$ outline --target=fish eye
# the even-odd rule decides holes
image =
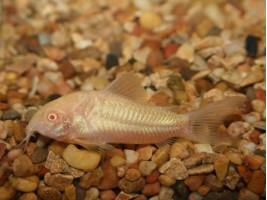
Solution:
[[[48,115],[48,118],[50,121],[54,121],[58,119],[58,115],[54,112],[50,112]]]

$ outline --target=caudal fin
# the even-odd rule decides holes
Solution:
[[[227,117],[235,112],[237,108],[241,106],[245,100],[245,97],[232,97],[212,103],[196,111],[188,113],[190,121],[189,128],[189,133],[187,138],[196,141],[204,143],[209,143],[213,144],[221,142],[231,144],[231,145],[236,144],[237,140],[238,139],[223,135],[218,133],[218,126],[223,123],[223,122]]]

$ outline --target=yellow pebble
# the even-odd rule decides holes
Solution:
[[[162,20],[160,16],[156,13],[152,11],[146,11],[142,12],[142,13],[140,17],[140,24],[143,28],[151,30],[160,26],[161,26]]]

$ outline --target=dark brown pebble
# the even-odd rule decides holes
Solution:
[[[6,181],[11,173],[11,169],[9,165],[8,161],[5,160],[4,162],[4,160],[0,162],[0,187],[4,185],[6,182]]]
[[[5,111],[3,114],[3,119],[6,120],[10,120],[21,119],[22,115],[21,117],[21,114],[14,110],[7,110],[9,111]]]
[[[196,89],[197,89],[199,93],[207,91],[213,88],[213,87],[212,83],[208,80],[204,79],[199,79],[198,81],[197,79],[195,86],[196,84]]]
[[[112,67],[120,65],[119,64],[118,57],[117,56],[112,54],[108,54],[106,58],[106,67],[107,69],[111,69]]]
[[[183,184],[185,183],[181,181],[177,181],[175,185],[172,187],[174,190],[174,200],[181,200],[188,199],[189,194],[189,190],[185,184]]]
[[[180,76],[171,75],[173,76],[170,76],[167,82],[167,85],[171,90],[176,91],[183,91],[185,90],[182,79]]]
[[[61,194],[57,189],[50,187],[43,186],[39,187],[39,188],[37,192],[39,197],[43,200],[61,200],[62,195]]]
[[[66,60],[64,60],[64,61],[60,63],[59,67],[63,75],[64,79],[68,79],[72,77],[75,73],[75,71],[74,67],[71,62],[70,62]]]
[[[31,159],[34,164],[40,163],[46,160],[48,153],[48,152],[47,148],[39,147],[37,147],[31,156]]]
[[[6,149],[6,144],[2,143],[0,143],[0,161],[1,159],[5,153]]]

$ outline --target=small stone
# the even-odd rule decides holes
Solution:
[[[176,53],[176,56],[182,59],[186,60],[190,63],[192,63],[194,60],[194,51],[195,51],[193,46],[189,43],[185,43],[181,46],[180,47]]]
[[[9,185],[11,184],[7,183],[5,185],[0,187],[0,199],[3,200],[10,200],[14,199],[14,198],[16,194],[16,190],[11,186]]]
[[[37,194],[31,193],[25,193],[19,197],[19,200],[36,200],[39,198],[35,195]]]
[[[261,118],[260,113],[256,112],[250,112],[250,113],[243,115],[242,118],[243,118],[245,122],[252,124],[253,124],[258,121],[260,121]]]
[[[70,175],[56,174],[52,175],[49,173],[47,173],[44,177],[44,179],[45,183],[49,186],[51,186],[60,190],[60,191],[64,191],[66,187],[72,184],[74,178],[72,178],[74,177]]]
[[[104,162],[101,166],[101,167],[103,171],[101,174],[96,177],[98,178],[103,177],[100,182],[99,186],[97,187],[100,189],[109,189],[114,188],[118,186],[119,178],[118,179],[116,168],[112,167],[110,163],[108,162]]]
[[[248,86],[248,85],[256,83],[260,81],[264,78],[264,74],[260,71],[251,71],[242,81],[240,84],[241,87]]]
[[[100,161],[101,157],[100,154],[99,154],[94,151],[90,151],[83,149],[79,149],[73,145],[71,144],[67,146],[63,153],[63,157],[69,165],[75,168],[82,169],[82,170],[91,171],[95,169],[98,165]]]
[[[206,59],[214,55],[220,56],[221,57],[224,53],[222,47],[209,47],[211,48],[206,48],[199,51],[198,52],[198,53],[202,58]]]
[[[188,169],[188,174],[191,175],[195,175],[209,173],[213,171],[214,171],[214,165],[212,164],[204,164],[206,165],[202,165],[192,168]]]
[[[101,167],[96,168],[93,172],[89,172],[85,174],[80,178],[79,185],[80,186],[85,189],[89,189],[92,186],[97,186],[101,183],[100,182],[104,175],[103,171]]]
[[[139,156],[138,160],[140,161],[144,161],[142,160],[146,161],[151,159],[153,153],[156,149],[155,147],[151,146],[145,146],[147,147],[143,147],[137,150],[136,152],[137,152]]]
[[[252,174],[252,172],[246,167],[242,165],[238,165],[240,166],[236,166],[237,170],[245,182],[248,183],[250,181]]]
[[[34,164],[39,163],[40,163],[46,160],[48,153],[48,152],[47,148],[39,147],[37,147],[31,156],[32,161]]]
[[[164,187],[164,186],[160,188],[159,199],[162,200],[171,200],[174,194],[174,190],[168,187]]]
[[[225,156],[229,159],[231,163],[238,165],[241,165],[243,161],[242,160],[241,154],[237,152],[234,152],[230,151],[226,153],[225,152]]]
[[[245,41],[245,48],[247,52],[247,55],[251,57],[255,57],[257,55],[258,45],[258,40],[260,39],[252,35],[248,35]]]
[[[152,171],[152,173],[150,175],[146,176],[146,183],[149,183],[150,184],[155,182],[158,181],[160,174],[158,171],[159,170],[156,170]]]
[[[156,13],[152,11],[143,11],[140,16],[139,18],[139,22],[142,27],[146,29],[153,30],[153,29],[158,27],[161,26],[162,20],[160,16]]]
[[[25,137],[25,130],[20,123],[16,122],[13,123],[14,127],[14,137],[17,142],[21,142]]]
[[[67,144],[56,141],[53,141],[48,147],[48,150],[53,152],[55,154],[61,156],[59,157],[63,157],[63,153],[66,147],[66,145]]]
[[[256,155],[250,154],[246,156],[244,160],[244,162],[246,165],[247,166],[251,169],[254,170],[260,169],[261,166],[266,162],[264,157],[263,157],[259,155]]]
[[[212,148],[210,144],[195,144],[196,149],[198,153],[203,153],[204,152],[209,153],[213,153],[213,152]]]
[[[172,43],[168,43],[164,48],[164,58],[167,59],[178,51],[176,50],[180,47],[176,44]]]
[[[237,172],[233,171],[229,171],[228,174],[223,181],[224,186],[225,185],[232,190],[234,190],[236,187],[240,179],[240,175]]]
[[[264,173],[260,170],[257,170],[252,173],[252,176],[247,186],[247,187],[249,190],[258,194],[260,194],[264,191],[265,187],[265,182],[266,178]]]
[[[215,159],[214,166],[215,170],[217,178],[218,178],[218,180],[222,181],[225,177],[228,171],[228,169],[229,161],[227,157],[223,155],[221,155],[216,161]]]
[[[124,152],[125,157],[126,161],[126,163],[128,166],[137,162],[138,160],[139,155],[136,151],[127,149],[125,149]]]
[[[217,36],[210,36],[206,37],[203,39],[197,42],[195,45],[196,50],[199,50],[212,47],[218,46],[222,45],[223,41],[222,41],[221,37]]]
[[[8,132],[8,128],[6,124],[2,121],[0,121],[0,139],[6,139]]]
[[[256,88],[258,89],[255,89],[255,95],[256,99],[263,100],[261,101],[266,102],[266,91],[260,88]]]
[[[123,191],[127,193],[139,192],[140,191],[144,188],[145,184],[145,181],[143,177],[141,177],[136,181],[129,181],[124,178],[119,181],[118,187]]]
[[[87,189],[85,200],[94,200],[98,198],[99,194],[99,190],[95,187],[91,187],[88,191]]]
[[[195,84],[196,88],[199,93],[207,91],[213,88],[213,86],[211,82],[205,79],[198,79]]]
[[[37,192],[39,197],[43,200],[61,200],[62,195],[61,194],[57,189],[52,187],[40,186]]]
[[[154,67],[159,66],[163,64],[163,60],[164,60],[162,53],[158,48],[157,50],[155,50],[151,51],[147,58],[147,60],[146,64],[149,66]]]
[[[188,189],[184,183],[185,182],[181,182],[177,181],[177,182],[173,187],[173,188],[175,192],[174,197],[180,197],[178,198],[177,199],[177,200],[181,200],[188,199],[189,194],[189,190]]]
[[[186,147],[180,143],[177,142],[175,143],[171,146],[170,153],[170,159],[175,158],[184,159],[189,157],[190,155],[190,154]]]
[[[242,188],[240,191],[238,200],[259,200],[259,196],[253,192],[245,188]]]
[[[116,196],[115,192],[112,190],[105,190],[100,192],[100,196],[101,200],[115,200]]]
[[[227,132],[228,132],[230,136],[234,137],[238,137],[244,134],[246,130],[245,131],[245,126],[246,126],[244,122],[238,121],[231,123],[229,127],[227,128]]]
[[[169,187],[175,184],[176,180],[175,179],[163,174],[164,175],[160,175],[159,178],[159,182],[164,186]]]
[[[109,69],[110,69],[115,66],[119,66],[119,64],[118,57],[116,55],[112,54],[108,54],[106,60],[106,68]]]
[[[13,172],[15,176],[22,177],[29,176],[34,174],[34,166],[30,158],[26,155],[22,154],[15,159],[13,163]]]
[[[199,175],[195,176],[190,176],[184,181],[185,185],[187,185],[191,191],[195,191],[196,190],[202,185],[205,180],[206,177],[202,175]]]
[[[205,196],[210,190],[211,189],[210,186],[204,185],[200,186],[197,190],[197,191],[200,195]]]
[[[22,117],[20,113],[14,110],[7,110],[9,111],[5,111],[3,114],[3,118],[2,116],[3,120],[12,120],[21,119],[21,117]]]
[[[212,190],[216,191],[220,191],[222,189],[223,185],[213,174],[211,174],[207,176],[206,179],[205,184],[211,187]]]
[[[151,174],[153,170],[157,167],[156,163],[155,163],[152,161],[141,161],[139,164],[139,171],[141,172],[142,176],[147,176]]]
[[[55,61],[59,61],[64,60],[62,59],[66,56],[66,52],[63,50],[57,47],[53,46],[46,46],[44,47],[43,48],[43,49],[48,59]]]
[[[129,200],[134,198],[138,196],[138,194],[133,194],[135,193],[130,194],[124,193],[126,192],[121,191],[117,196],[115,200]]]
[[[128,170],[127,171],[125,175],[125,178],[129,181],[136,181],[141,177],[141,173],[136,169],[132,168]]]
[[[196,154],[195,154],[186,159],[183,160],[183,163],[186,168],[189,169],[201,163],[202,159],[205,157],[205,153],[198,153]]]
[[[61,71],[64,78],[64,79],[68,79],[72,77],[75,73],[75,69],[73,65],[70,61],[66,60],[65,62],[65,60],[61,62],[59,66],[60,70]]]
[[[76,200],[76,190],[75,186],[71,184],[71,185],[66,186],[65,189],[65,193],[64,193],[68,200]]]
[[[176,158],[172,158],[171,160],[161,166],[159,169],[160,172],[168,176],[177,180],[182,180],[188,177],[188,173],[184,165],[181,161],[180,159]]]
[[[153,155],[151,159],[151,161],[152,161],[157,164],[157,167],[160,167],[162,164],[167,162],[169,157],[169,152],[168,154],[170,147],[169,145],[165,145],[167,146],[163,146],[158,149]]]
[[[113,167],[120,167],[125,165],[126,164],[126,160],[120,156],[116,155],[110,159],[110,162]]]
[[[159,194],[160,190],[160,183],[158,182],[157,182],[150,184],[146,184],[142,191],[142,193],[146,196],[153,196]]]
[[[16,177],[12,175],[9,176],[9,181],[13,187],[15,189],[22,192],[32,192],[37,189],[39,182],[39,178],[36,176],[35,175],[26,177],[24,178]]]
[[[0,161],[1,159],[5,153],[6,149],[6,144],[2,143],[0,143]]]

